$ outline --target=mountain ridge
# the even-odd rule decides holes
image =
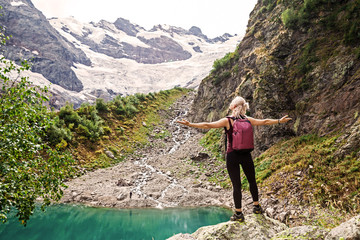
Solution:
[[[146,93],[171,88],[175,86],[190,87],[197,87],[202,78],[208,74],[215,59],[220,58],[227,52],[232,51],[241,37],[225,34],[214,39],[210,39],[201,33],[201,29],[194,27],[189,30],[167,25],[156,25],[150,31],[121,17],[113,23],[103,20],[97,22],[83,23],[73,18],[66,18],[62,19],[54,18],[46,19],[44,15],[34,7],[30,0],[1,0],[0,5],[4,5],[3,15],[0,19],[0,24],[6,27],[5,34],[14,36],[5,49],[4,56],[11,60],[30,59],[32,66],[32,72],[26,73],[35,84],[46,85],[51,84],[50,90],[52,94],[51,105],[58,109],[68,101],[78,108],[82,102],[93,102],[99,97],[108,100],[119,94],[126,95],[133,94],[137,92]],[[199,36],[194,35],[192,31]]]

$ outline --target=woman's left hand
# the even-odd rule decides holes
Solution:
[[[291,118],[289,118],[288,115],[286,115],[280,119],[279,122],[281,123],[285,123],[293,119]]]

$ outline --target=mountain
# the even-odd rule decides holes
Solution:
[[[119,17],[114,23],[103,20],[97,22],[83,23],[71,17],[63,19],[52,18],[48,19],[38,10],[34,6],[30,0],[0,0],[0,4],[3,8],[0,24],[6,28],[5,34],[13,36],[4,49],[4,56],[12,60],[32,59],[32,72],[27,73],[35,84],[47,85],[52,82],[51,88],[52,96],[51,105],[59,108],[67,101],[72,102],[76,108],[84,101],[93,102],[98,96],[107,100],[118,94],[126,95],[138,92],[145,93],[171,88],[175,86],[190,87],[197,87],[202,79],[208,74],[212,67],[214,60],[222,57],[228,52],[233,51],[237,43],[241,40],[241,36],[232,36],[228,34],[212,39],[203,34],[200,28],[194,26],[188,30],[168,25],[158,25],[149,30],[132,23],[128,20]]]
[[[0,20],[1,26],[5,28],[5,35],[12,36],[7,43],[6,48],[3,53],[6,58],[17,61],[24,59],[32,59],[33,64],[32,71],[41,74],[52,83],[57,84],[71,91],[82,91],[83,85],[71,68],[75,62],[86,66],[90,66],[91,62],[84,52],[78,49],[71,43],[62,37],[50,24],[42,13],[36,10],[34,6],[30,0],[18,1],[7,1],[1,0],[0,4],[3,8]]]
[[[357,121],[359,117],[360,105],[360,23],[358,15],[360,11],[358,1],[313,1],[269,1],[259,1],[250,15],[246,34],[235,52],[218,61],[214,71],[201,82],[193,108],[193,121],[211,121],[225,116],[230,102],[235,95],[242,95],[250,104],[250,115],[257,118],[273,118],[277,119],[287,114],[293,118],[293,124],[271,127],[255,128],[255,137],[257,144],[255,155],[259,155],[281,139],[313,133],[322,136],[341,131],[345,136],[343,142],[351,135],[351,128],[358,129]],[[341,155],[346,155],[359,148],[359,131]]]
[[[226,116],[230,101],[237,95],[241,95],[249,102],[250,108],[247,115],[260,119],[269,118],[278,119],[285,115],[293,118],[291,122],[269,126],[254,126],[255,149],[252,153],[259,188],[271,200],[314,207],[331,212],[334,209],[345,214],[355,215],[360,213],[360,208],[356,203],[360,195],[360,114],[360,6],[359,1],[324,1],[320,0],[304,1],[282,1],[268,0],[258,2],[251,14],[245,36],[235,51],[216,61],[210,74],[201,82],[191,110],[191,121],[197,122],[212,121]],[[221,137],[223,131],[208,131],[207,136],[209,146],[219,147],[225,143]],[[288,210],[283,215],[290,220],[298,218]],[[221,172],[215,172],[213,176],[220,176]]]

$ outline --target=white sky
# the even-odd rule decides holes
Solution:
[[[244,34],[250,13],[258,0],[157,0],[61,0],[32,0],[33,4],[48,18],[53,17],[64,17],[73,16],[78,20],[85,22],[104,20],[113,22],[120,17],[127,19],[132,23],[137,24],[148,30],[158,24],[166,24],[183,28],[188,29],[192,26],[200,27],[203,33],[211,38],[219,36],[225,33],[236,34]]]

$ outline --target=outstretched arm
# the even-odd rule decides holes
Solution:
[[[180,121],[177,121],[178,123],[191,127],[205,129],[216,128],[220,128],[224,127],[229,128],[229,124],[227,118],[223,118],[219,120],[214,122],[207,122],[195,123],[191,123],[188,121],[184,119]]]
[[[257,119],[250,117],[248,117],[248,120],[252,123],[250,124],[260,126],[263,125],[271,125],[276,124],[285,123],[291,120],[292,119],[288,117],[288,114],[280,119]]]

